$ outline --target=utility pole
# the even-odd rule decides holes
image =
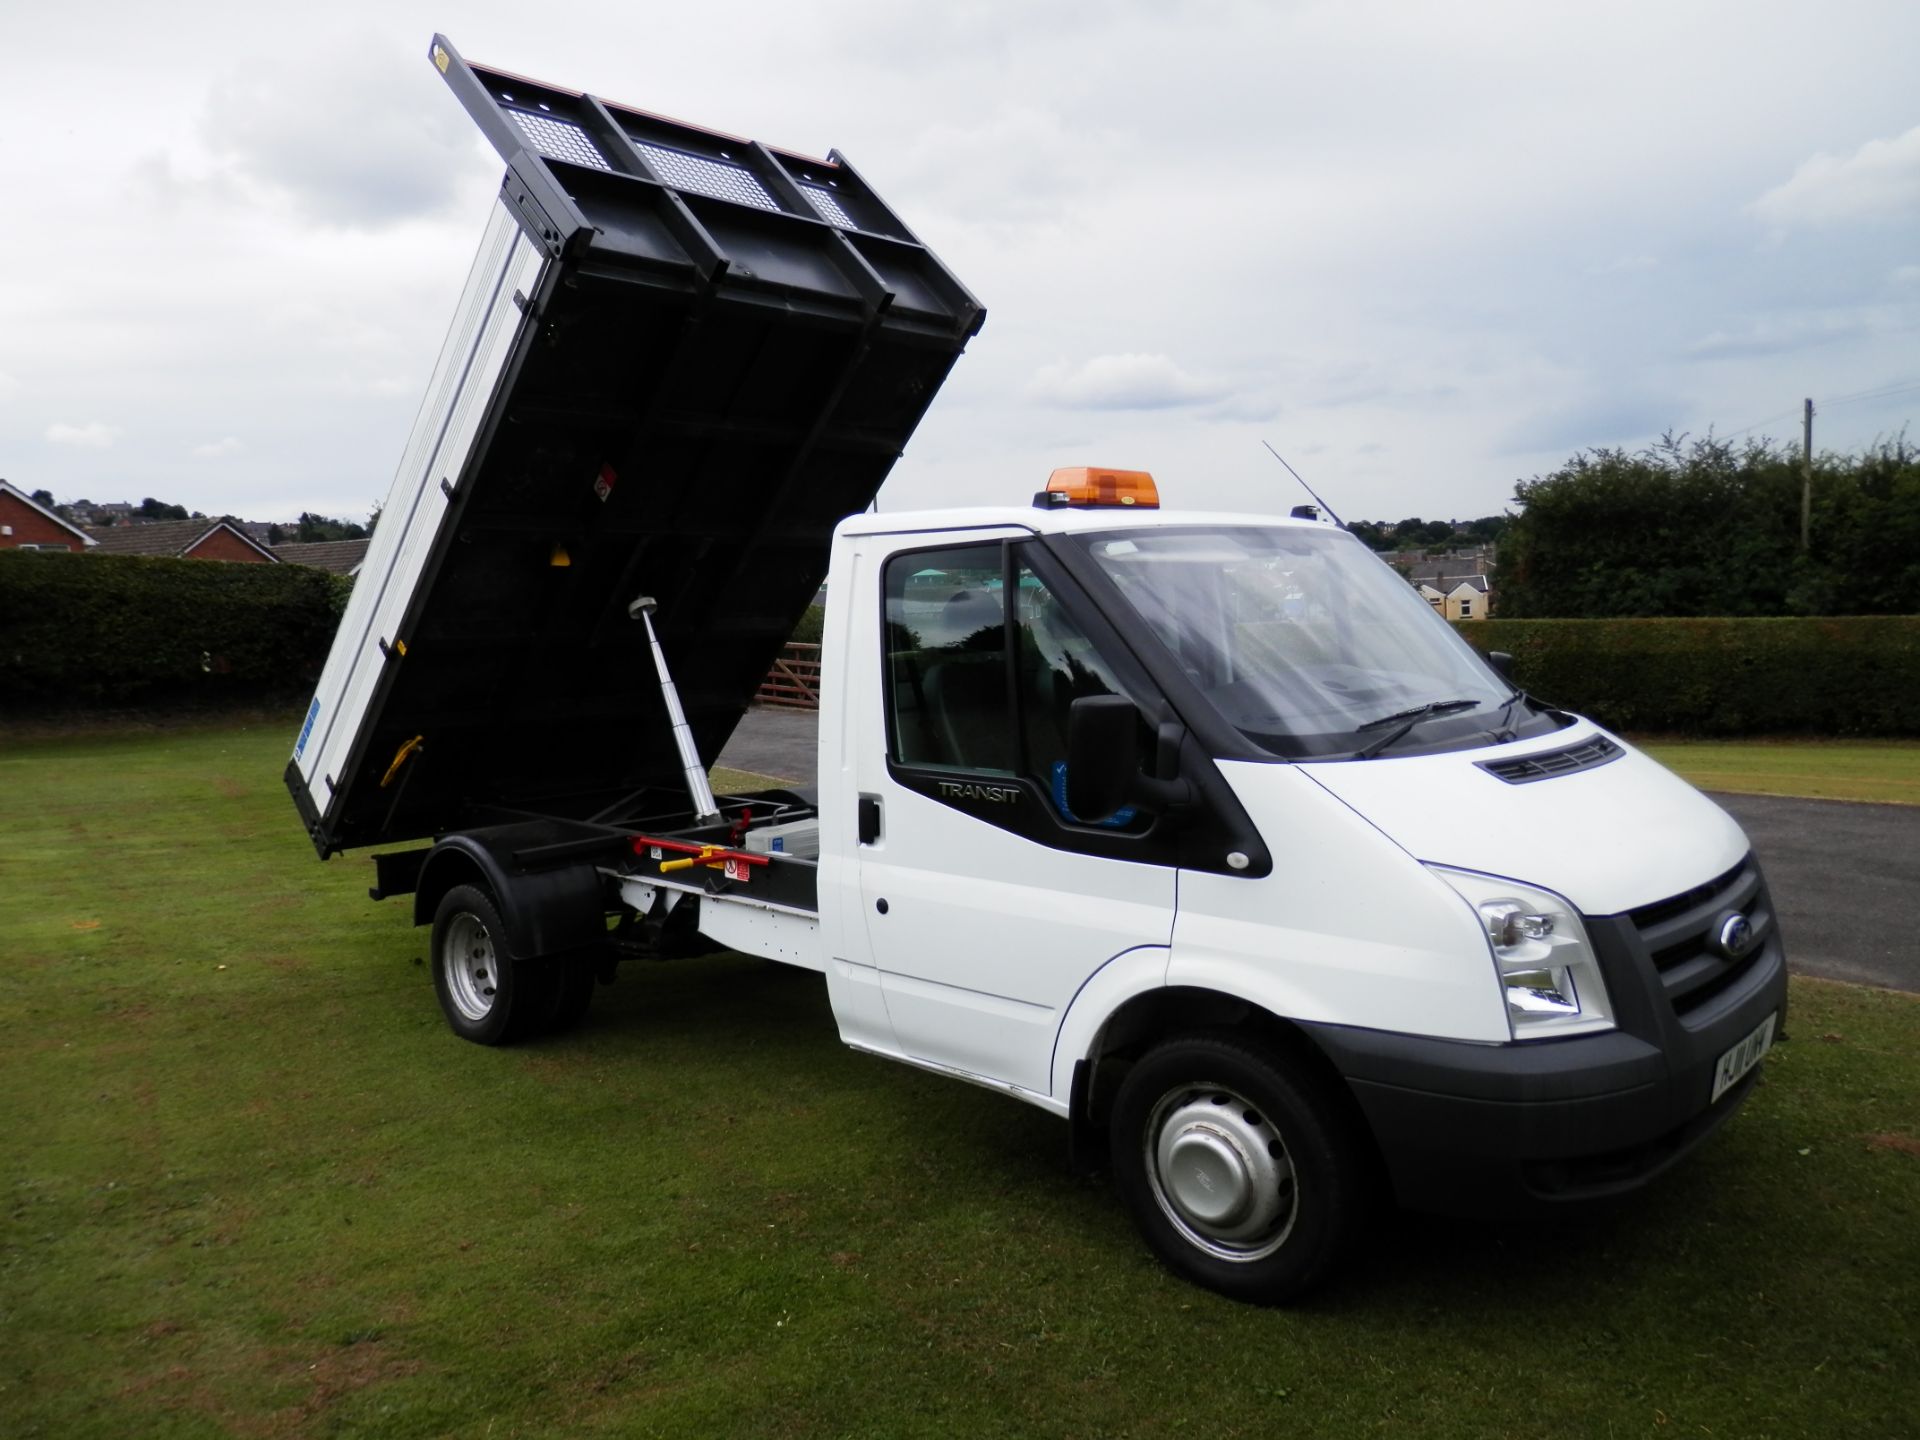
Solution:
[[[1810,500],[1813,452],[1812,445],[1812,427],[1815,410],[1813,400],[1809,397],[1804,400],[1803,441],[1803,485],[1801,505],[1801,523],[1800,546],[1803,553],[1808,552],[1810,544]]]

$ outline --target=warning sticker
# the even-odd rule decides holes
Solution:
[[[297,741],[293,757],[297,761],[302,758],[304,750],[312,732],[321,707],[320,700],[316,696],[311,703]]]

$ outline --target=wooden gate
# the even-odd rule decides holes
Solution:
[[[819,709],[820,662],[821,645],[801,642],[788,642],[757,691],[756,700],[763,704],[811,710]]]

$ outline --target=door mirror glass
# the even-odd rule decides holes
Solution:
[[[1116,694],[1076,698],[1070,706],[1065,800],[1074,817],[1087,822],[1104,821],[1122,809],[1139,772],[1137,738],[1141,718],[1131,700]]]

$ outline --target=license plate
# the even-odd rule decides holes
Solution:
[[[1710,1104],[1718,1101],[1722,1094],[1741,1079],[1766,1055],[1772,1043],[1778,1012],[1770,1015],[1752,1032],[1722,1055],[1716,1065],[1714,1086]]]

